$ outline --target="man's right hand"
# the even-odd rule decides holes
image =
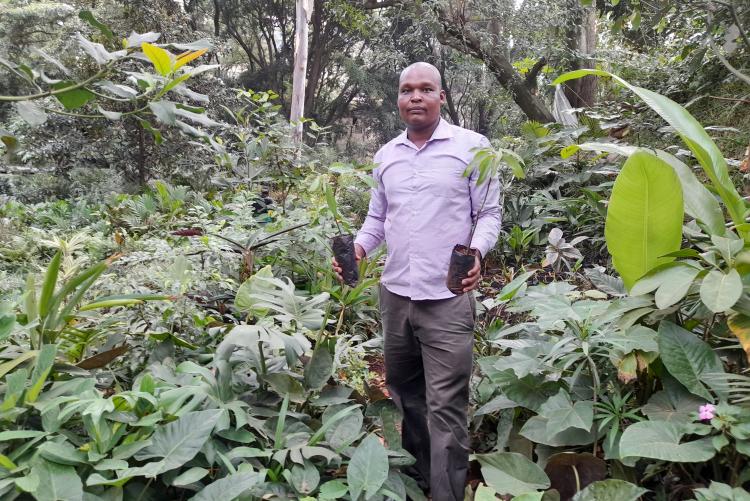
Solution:
[[[332,268],[339,282],[343,283],[342,270],[335,258],[332,258]],[[354,243],[357,266],[360,262],[366,255],[365,251],[361,245]]]

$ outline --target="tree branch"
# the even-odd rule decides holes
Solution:
[[[534,92],[538,91],[537,79],[538,75],[543,68],[547,63],[546,57],[543,57],[537,61],[531,69],[526,76],[525,80],[525,84],[528,89]]]

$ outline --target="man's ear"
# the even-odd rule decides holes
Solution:
[[[441,89],[440,92],[440,97],[441,105],[446,103],[446,94],[445,90]]]

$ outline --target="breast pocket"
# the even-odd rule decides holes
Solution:
[[[420,184],[419,191],[427,195],[448,198],[453,198],[468,195],[468,179],[463,176],[463,167],[443,166],[437,166],[427,166],[419,171],[417,178]]]

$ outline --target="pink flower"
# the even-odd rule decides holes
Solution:
[[[714,418],[715,414],[715,405],[708,403],[699,407],[699,420],[709,420]]]

